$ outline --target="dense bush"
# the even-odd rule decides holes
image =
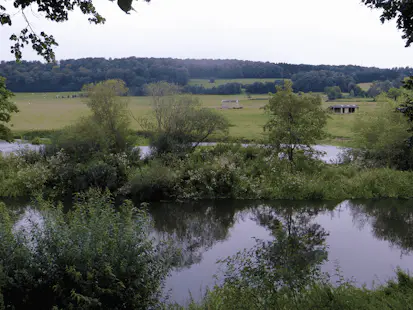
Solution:
[[[160,245],[156,246],[149,237],[149,228],[150,222],[145,212],[135,210],[129,202],[125,202],[116,212],[110,196],[99,191],[90,191],[87,195],[78,197],[78,201],[69,213],[63,213],[62,206],[55,207],[44,201],[40,201],[39,212],[35,213],[37,218],[27,222],[24,228],[14,231],[13,223],[7,210],[4,205],[0,205],[0,304],[2,309],[149,309],[159,305],[161,286],[168,272],[167,249]]]
[[[130,168],[135,165],[130,159],[134,158],[123,153],[117,154],[105,154],[99,157],[92,157],[88,162],[75,162],[64,152],[59,152],[47,159],[47,164],[50,170],[50,177],[47,183],[48,188],[53,190],[54,194],[65,195],[87,190],[88,188],[93,187],[104,189],[108,189],[114,192],[127,182]]]
[[[401,170],[409,170],[413,168],[413,151],[407,142],[410,135],[408,118],[396,110],[400,102],[393,100],[385,96],[381,96],[376,108],[372,111],[358,114],[354,123],[354,130],[355,134],[354,143],[356,147],[350,154],[364,167],[389,167]]]
[[[175,189],[179,181],[178,178],[179,175],[170,168],[158,161],[154,161],[145,167],[136,169],[136,170],[127,186],[126,193],[130,193],[135,200],[144,201],[155,201],[176,199],[176,194]]]
[[[51,175],[51,171],[47,165],[42,159],[39,153],[31,151],[25,151],[24,155],[16,156],[17,155],[0,156],[0,197],[8,197],[27,196],[44,189],[48,180]]]

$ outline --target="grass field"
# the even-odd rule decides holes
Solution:
[[[276,80],[281,80],[283,79],[269,78],[258,79],[252,78],[246,78],[244,79],[216,79],[214,83],[210,83],[208,79],[191,79],[188,84],[191,85],[201,85],[205,87],[206,88],[210,88],[229,83],[254,84],[252,83],[259,82],[273,82]]]
[[[24,93],[17,93],[14,99],[21,112],[12,116],[13,132],[22,133],[37,130],[46,130],[59,129],[74,122],[81,117],[89,114],[88,109],[81,98],[63,99],[56,99],[56,93],[36,93],[32,94]],[[265,137],[262,129],[268,118],[262,107],[266,104],[267,100],[250,100],[244,95],[221,96],[217,95],[203,95],[198,97],[200,97],[204,106],[215,109],[226,116],[232,125],[230,129],[230,137],[248,140],[259,140]],[[332,115],[328,122],[327,130],[331,137],[321,142],[325,144],[346,145],[351,145],[352,131],[352,123],[357,115]],[[149,97],[130,97],[129,105],[131,112],[136,117],[144,116],[149,114],[151,110],[151,102]],[[243,109],[235,110],[231,109],[225,110],[220,109],[222,99],[239,99]],[[376,107],[376,102],[362,101],[364,102],[346,99],[348,101],[340,100],[340,104],[358,104],[361,112]],[[132,127],[137,130],[141,129],[136,121],[132,120]],[[267,98],[266,94],[261,96],[254,96],[254,98]],[[328,107],[333,102],[325,102],[323,106]]]
[[[369,89],[373,83],[359,83],[358,86],[360,86],[361,89],[365,91],[368,91]]]

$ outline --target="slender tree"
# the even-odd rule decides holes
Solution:
[[[5,83],[6,79],[0,76],[0,140],[10,141],[13,139],[10,128],[5,125],[10,122],[11,118],[11,113],[18,113],[18,108],[10,99],[15,95],[7,89]]]
[[[327,120],[327,112],[322,106],[322,101],[321,97],[316,95],[299,93],[300,94],[293,93],[292,85],[292,81],[286,81],[284,87],[280,86],[277,87],[277,92],[273,94],[266,107],[266,110],[271,118],[264,127],[264,130],[268,131],[270,142],[278,151],[285,152],[290,161],[294,162],[296,151],[303,150],[310,152],[314,151],[311,145],[315,144],[318,140],[323,138],[325,134],[324,130]]]

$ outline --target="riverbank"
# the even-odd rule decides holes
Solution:
[[[43,154],[31,151],[24,152],[18,156],[8,156],[0,158],[0,197],[26,196],[40,191],[49,195],[69,195],[92,187],[109,188],[113,193],[127,196],[141,202],[168,200],[175,201],[210,199],[243,199],[338,200],[362,198],[371,199],[388,198],[413,199],[413,172],[398,171],[387,168],[365,168],[352,164],[327,164],[328,160],[334,160],[338,150],[333,148],[330,153],[336,154],[324,157],[325,162],[299,155],[294,163],[282,159],[270,149],[230,144],[219,144],[205,148],[198,148],[192,153],[181,156],[171,154],[155,157],[147,156],[142,160],[142,153],[135,149],[129,153],[111,154],[89,153],[86,162],[79,162],[50,146],[51,150]],[[84,152],[68,150],[77,156],[86,156]]]
[[[208,309],[219,310],[241,309],[250,310],[273,309],[304,310],[310,309],[319,310],[374,310],[378,309],[389,310],[402,310],[409,309],[413,303],[413,279],[406,274],[400,271],[397,275],[398,279],[395,281],[391,281],[374,289],[359,288],[350,282],[344,282],[337,285],[328,284],[320,281],[313,283],[304,291],[298,291],[283,288],[277,291],[270,287],[270,292],[255,289],[251,287],[238,286],[235,284],[218,287],[207,293],[203,301],[198,303],[192,302],[187,306],[184,307],[176,305],[167,307],[170,309],[177,310],[185,310],[183,309],[196,310]]]

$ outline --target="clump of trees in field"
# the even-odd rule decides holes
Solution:
[[[148,95],[152,97],[152,116],[140,119],[141,124],[144,129],[153,133],[151,144],[155,151],[160,154],[165,153],[186,153],[194,148],[207,139],[213,134],[218,133],[224,134],[228,131],[229,123],[223,115],[211,109],[202,107],[201,102],[198,98],[191,95],[180,94],[179,90],[176,86],[163,82],[148,85],[147,90]]]
[[[340,87],[336,86],[332,87],[326,87],[324,91],[328,98],[328,100],[332,100],[339,99],[343,97],[343,95],[341,91]]]

